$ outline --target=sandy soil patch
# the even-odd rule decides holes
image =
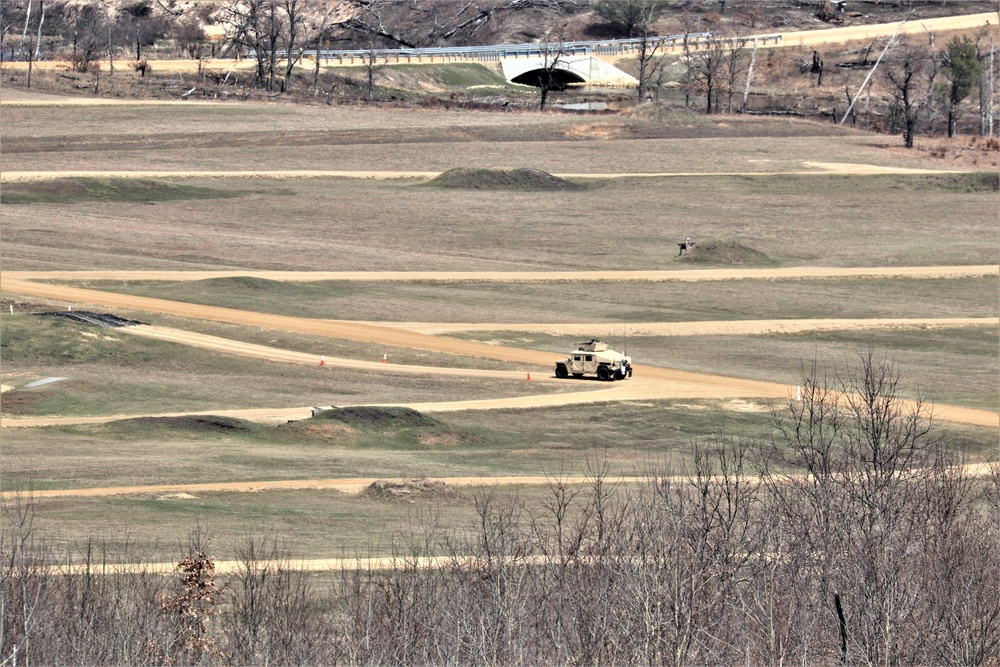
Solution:
[[[402,487],[413,484],[414,480],[408,479],[389,480],[382,478],[336,478],[330,479],[294,480],[134,486],[73,489],[61,489],[37,490],[32,493],[34,498],[81,497],[103,497],[121,495],[146,495],[157,494],[161,497],[191,498],[196,493],[229,492],[258,492],[272,490],[332,490],[350,494],[361,494],[374,485],[394,485]],[[427,478],[419,481],[427,487],[508,486],[527,486],[548,485],[557,480],[565,484],[587,484],[593,479],[586,476],[498,476],[493,477],[466,476],[460,477]],[[982,477],[991,475],[991,463],[974,463],[963,466],[966,475],[973,477]],[[610,481],[633,484],[645,481],[642,477],[617,477]],[[1,498],[12,498],[20,492],[0,492]],[[678,475],[677,480],[686,479]]]
[[[1000,23],[997,11],[978,14],[909,21],[859,26],[851,26],[811,31],[789,32],[783,34],[780,46],[788,47],[795,46],[816,46],[824,44],[838,44],[852,41],[871,40],[877,37],[889,37],[899,28],[899,34],[919,34],[944,31],[973,29],[989,25],[996,26]]]
[[[16,293],[23,281],[70,280],[160,281],[189,281],[222,278],[248,277],[279,281],[301,282],[324,281],[423,282],[601,282],[691,282],[748,280],[885,279],[949,279],[992,276],[1000,276],[1000,265],[961,265],[955,266],[881,267],[796,267],[761,269],[704,269],[609,271],[305,271],[264,271],[244,270],[222,271],[135,271],[104,270],[68,271],[0,271],[4,291]]]
[[[27,182],[65,178],[98,178],[141,179],[184,178],[272,179],[348,178],[375,180],[406,179],[420,178],[429,179],[440,176],[442,172],[414,171],[348,171],[326,170],[197,171],[165,171],[138,170],[134,171],[6,171],[0,174],[0,183]],[[923,169],[899,167],[886,167],[862,164],[841,163],[803,162],[805,169],[762,172],[638,172],[616,173],[552,173],[554,177],[565,179],[615,179],[632,178],[761,176],[766,175],[823,175],[832,173],[848,175],[895,174],[940,174],[963,173],[969,170],[955,169]]]

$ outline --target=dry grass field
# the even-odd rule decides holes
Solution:
[[[39,96],[3,94],[0,205],[2,272],[75,270],[514,271],[1000,265],[996,236],[998,175],[994,170],[938,173],[940,161],[898,150],[881,137],[803,121],[638,113],[602,117],[254,104],[62,106]],[[433,413],[434,424],[353,426],[317,420],[278,425],[196,418],[13,428],[17,417],[140,415],[252,408],[419,403],[559,394],[600,389],[599,383],[550,382],[551,365],[527,365],[267,328],[264,315],[386,323],[496,323],[497,330],[455,332],[447,337],[542,352],[556,359],[597,325],[621,326],[613,341],[643,365],[795,386],[803,363],[842,373],[869,348],[896,361],[908,397],[996,413],[1000,397],[998,276],[928,279],[803,279],[703,282],[294,282],[249,278],[149,282],[138,275],[126,281],[49,279],[69,286],[261,313],[261,327],[120,308],[114,313],[147,323],[315,355],[314,365],[271,361],[166,342],[30,314],[67,308],[64,301],[0,290],[3,444],[0,479],[4,491],[355,477],[391,478],[583,474],[587,461],[607,460],[615,474],[629,474],[652,460],[677,470],[688,460],[691,443],[729,435],[768,436],[768,401],[762,396],[639,400],[530,409]],[[467,494],[406,504],[329,491],[294,490],[252,493],[144,494],[79,499],[45,498],[36,503],[38,531],[66,545],[92,535],[171,557],[191,525],[203,526],[224,552],[252,527],[282,538],[298,558],[389,552],[402,534],[430,516],[455,529],[474,519]],[[454,167],[535,168],[567,176],[578,188],[556,191],[435,188],[421,179],[297,178],[294,171],[440,172]],[[628,334],[630,324],[805,319],[842,319],[843,329],[789,334],[657,336]],[[947,422],[940,433],[975,461],[996,459],[997,428]],[[534,373],[535,379],[392,372],[393,364]],[[743,253],[677,255],[677,242],[687,236]],[[517,329],[534,323],[579,324],[574,334],[549,335]],[[377,362],[385,353],[392,361],[383,368],[338,368],[335,357]],[[914,173],[832,173],[816,163],[838,163],[845,172],[873,166]],[[864,323],[874,318],[913,318],[921,324],[874,329]],[[939,318],[980,318],[976,326],[935,327]],[[286,171],[282,179],[234,174],[264,171]],[[131,178],[141,171],[172,172],[169,178]],[[53,178],[19,180],[19,172],[49,172]],[[47,376],[68,379],[32,388],[24,385]],[[111,175],[67,178],[63,172],[104,172]]]

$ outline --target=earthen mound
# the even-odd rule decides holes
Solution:
[[[330,419],[354,426],[383,427],[422,427],[439,425],[438,421],[415,410],[402,407],[362,406],[337,408],[320,412],[315,415],[314,419]]]
[[[540,191],[577,189],[581,186],[541,170],[524,168],[511,169],[453,168],[426,182],[426,185],[437,187],[462,189]]]
[[[686,253],[681,257],[682,261],[717,264],[736,265],[770,265],[774,263],[769,256],[734,239],[709,239],[704,241],[699,241]]]
[[[458,493],[450,486],[444,482],[421,479],[406,481],[376,480],[362,492],[363,496],[371,499],[407,502],[412,503],[419,499],[428,499],[451,498],[457,497]]]

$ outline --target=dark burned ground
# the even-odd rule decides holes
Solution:
[[[578,189],[582,187],[574,183],[554,176],[542,170],[522,168],[513,169],[454,168],[449,170],[422,185],[437,187],[461,189],[536,191]]]
[[[180,416],[178,417],[143,417],[116,422],[123,427],[133,427],[202,433],[208,434],[215,433],[251,433],[261,430],[261,426],[243,420],[216,416]]]
[[[11,415],[31,414],[31,406],[45,397],[41,393],[22,390],[20,391],[11,391],[0,394],[0,405],[4,414]]]

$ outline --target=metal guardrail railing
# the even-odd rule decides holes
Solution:
[[[643,39],[639,38],[612,40],[493,45],[489,46],[469,46],[414,48],[333,50],[299,49],[299,56],[314,59],[318,56],[321,60],[353,63],[358,60],[364,63],[370,58],[376,61],[418,63],[424,61],[471,62],[493,62],[513,58],[540,58],[558,53],[563,56],[617,56],[635,53],[643,42],[655,44],[662,48],[674,48],[685,45],[702,46],[715,39],[711,32],[703,32]],[[723,44],[781,43],[781,34],[738,38],[722,38],[717,40]],[[275,55],[283,60],[288,56],[287,51],[276,51]],[[247,57],[254,57],[255,51],[249,50],[243,53]]]

